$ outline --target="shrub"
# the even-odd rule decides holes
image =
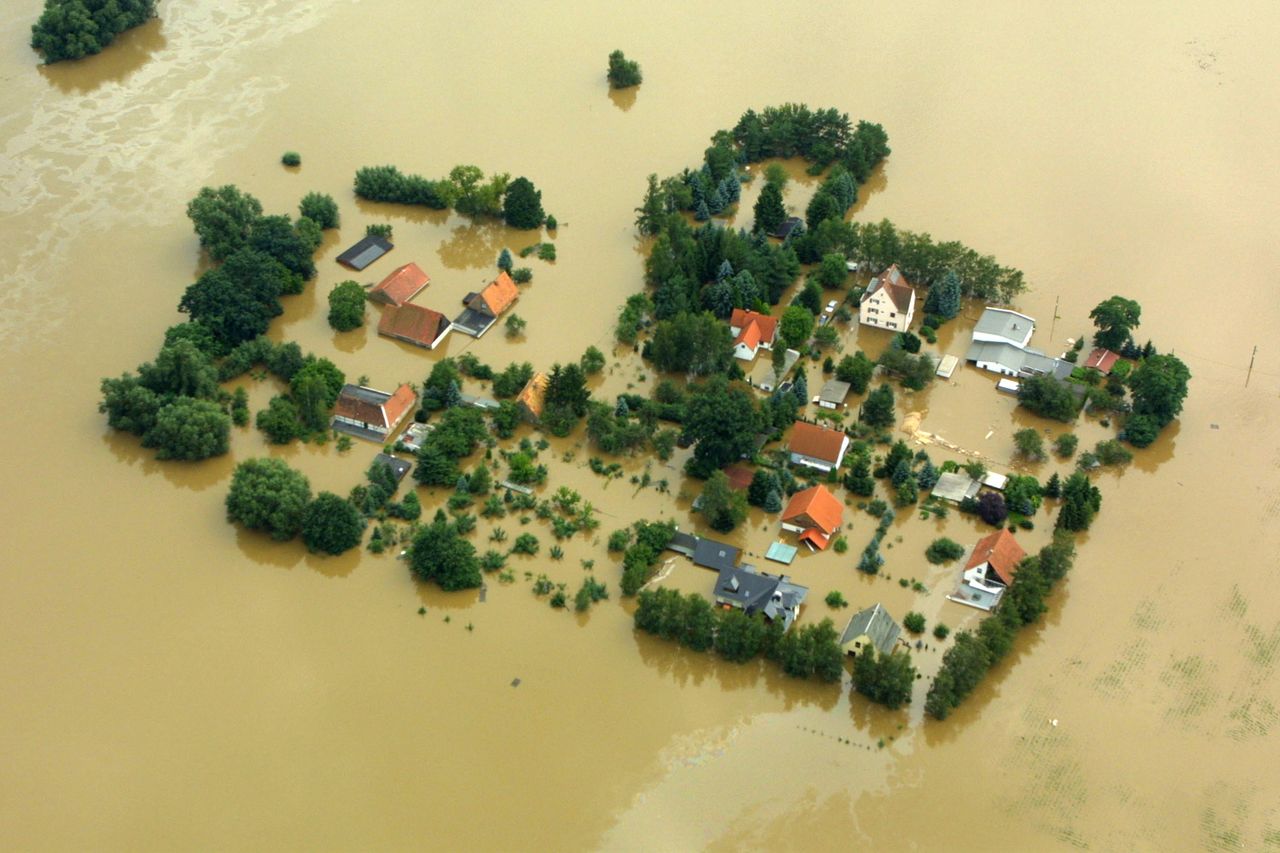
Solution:
[[[921,633],[925,630],[926,624],[925,617],[921,613],[912,611],[906,614],[903,620],[903,625],[907,630],[917,634]]]
[[[546,242],[539,245],[537,252],[537,257],[542,260],[547,261],[556,261],[556,248],[554,243]]]
[[[1099,441],[1095,447],[1094,452],[1095,456],[1102,465],[1121,465],[1132,461],[1133,454],[1115,439]]]
[[[621,89],[639,85],[642,81],[642,74],[638,63],[627,59],[621,50],[614,50],[608,57],[607,78],[611,89]]]
[[[1000,526],[1009,514],[1003,496],[997,492],[985,492],[978,498],[978,514],[984,521],[993,526]]]
[[[522,533],[515,541],[511,549],[511,553],[531,555],[535,555],[538,552],[540,545],[537,537],[529,533]]]
[[[313,221],[323,229],[338,228],[340,219],[337,205],[332,197],[326,194],[312,192],[303,197],[300,204],[300,215]]]
[[[365,310],[365,293],[360,284],[352,280],[346,280],[335,286],[328,296],[329,311],[328,320],[331,327],[337,331],[349,331],[363,325]]]
[[[934,637],[940,640],[945,640],[950,632],[950,628],[943,623],[939,623],[934,626],[933,633]]]
[[[1039,431],[1033,428],[1024,428],[1014,433],[1015,454],[1031,461],[1038,461],[1044,458],[1044,447],[1043,440]]]
[[[848,603],[839,590],[833,590],[828,593],[825,598],[826,604],[833,608],[840,608],[848,606]]]
[[[1071,433],[1065,433],[1060,435],[1055,439],[1054,444],[1055,453],[1063,458],[1069,458],[1074,454],[1078,444],[1078,437]]]
[[[526,321],[517,314],[510,314],[505,322],[505,333],[508,338],[516,338],[523,334],[526,326]]]
[[[299,153],[295,151],[287,151],[282,155],[281,160],[282,164],[289,167],[295,167],[300,166],[301,161],[301,157]]]
[[[964,546],[948,538],[943,537],[934,540],[928,547],[925,552],[927,560],[931,563],[937,565],[961,558],[965,551]]]
[[[527,267],[521,267],[512,270],[511,275],[513,280],[518,284],[522,284],[529,283],[533,277],[533,271]]]

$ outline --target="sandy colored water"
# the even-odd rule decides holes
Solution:
[[[0,465],[7,508],[0,587],[0,846],[12,849],[912,849],[1265,849],[1280,846],[1277,557],[1280,541],[1276,268],[1277,15],[1273,4],[1213,4],[1212,8],[915,4],[886,9],[818,2],[791,16],[763,2],[712,15],[675,4],[611,6],[165,0],[161,17],[85,64],[41,69],[25,43],[40,3],[22,0],[0,8],[0,390]],[[516,583],[491,583],[485,600],[417,586],[389,554],[320,559],[227,526],[221,504],[235,462],[267,451],[256,431],[236,432],[231,455],[195,466],[157,462],[95,412],[98,381],[152,356],[201,260],[183,208],[202,184],[236,183],[282,213],[313,189],[338,198],[344,225],[321,249],[319,278],[271,329],[380,386],[422,379],[436,358],[468,349],[498,367],[515,358],[544,366],[610,343],[615,308],[640,285],[643,249],[631,225],[647,176],[694,164],[712,132],[746,109],[792,99],[883,123],[894,152],[853,213],[963,241],[1024,270],[1033,288],[1017,305],[1042,321],[1035,342],[1049,349],[1086,330],[1089,307],[1117,292],[1143,304],[1140,334],[1185,359],[1195,376],[1184,416],[1126,470],[1098,474],[1105,505],[1051,611],[951,720],[924,722],[920,705],[890,714],[836,688],[792,682],[767,665],[731,666],[632,632],[629,605],[614,597],[583,616],[554,612],[530,593],[526,570],[577,586],[583,559],[614,584],[603,543],[577,538],[555,563],[542,524],[543,556],[515,559]],[[529,322],[523,340],[455,338],[433,354],[379,340],[371,329],[335,336],[324,321],[324,294],[346,276],[332,259],[373,221],[392,221],[397,249],[368,276],[414,259],[433,276],[426,303],[447,310],[490,273],[496,252],[537,238],[456,217],[357,203],[349,189],[357,167],[384,163],[435,176],[462,162],[531,177],[560,223],[556,264],[539,263],[515,310]],[[826,616],[825,591],[963,626],[973,614],[944,599],[956,572],[929,566],[919,555],[936,534],[970,541],[981,532],[968,520],[897,520],[882,579],[858,576],[852,561],[873,526],[849,511],[851,555],[804,556],[792,573],[815,592],[804,619]],[[1016,429],[1040,423],[969,368],[899,405],[923,414],[921,428],[1007,466]],[[601,509],[602,534],[635,518],[670,514],[696,528],[675,458],[669,497],[590,474],[580,434],[547,449],[554,485],[577,487]],[[339,455],[333,446],[276,449],[320,488],[344,492],[359,479],[373,448]],[[639,92],[610,96],[603,78],[605,56],[619,46],[644,66]],[[598,394],[646,387],[652,374],[626,352],[612,354]],[[758,554],[774,536],[756,514],[731,540]],[[680,561],[665,583],[707,593],[711,577]],[[977,305],[940,337],[943,351],[962,352]],[[786,201],[802,211],[812,184],[793,182]],[[1081,422],[1082,447],[1108,434],[1097,422]],[[303,153],[297,173],[278,166],[284,149]],[[922,649],[917,663],[931,675],[941,652]],[[900,576],[924,581],[927,595],[901,589]],[[255,408],[273,391],[251,382]]]

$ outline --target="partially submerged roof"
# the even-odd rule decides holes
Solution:
[[[953,502],[958,503],[967,498],[976,497],[980,487],[979,483],[964,472],[948,472],[940,474],[931,492],[933,496]]]
[[[402,419],[416,402],[416,396],[411,386],[402,384],[393,394],[362,386],[347,384],[342,388],[335,405],[335,415],[366,423],[379,425],[384,429],[390,429]]]
[[[1094,348],[1086,359],[1083,366],[1086,368],[1092,368],[1104,374],[1109,374],[1120,357],[1117,353],[1105,348]]]
[[[667,545],[667,549],[672,550],[687,556],[692,557],[699,540],[698,536],[677,530]]]
[[[401,481],[412,468],[412,463],[384,453],[380,453],[375,456],[374,462],[387,465],[391,470],[397,482]]]
[[[723,470],[729,482],[730,487],[736,491],[742,491],[749,488],[754,478],[755,473],[753,469],[745,465],[734,463],[725,467]]]
[[[692,558],[695,565],[719,571],[737,566],[740,549],[730,545],[705,538],[700,538],[695,545]]]
[[[826,382],[823,386],[819,394],[819,401],[838,405],[843,403],[851,388],[850,383],[835,379]]]
[[[790,452],[829,462],[834,465],[848,441],[847,435],[842,431],[829,429],[802,421],[797,421],[794,425],[788,446]]]
[[[939,376],[945,379],[950,379],[958,365],[958,358],[954,355],[947,354],[942,358],[935,372]]]
[[[494,317],[498,316],[514,303],[520,294],[514,281],[504,269],[499,273],[498,277],[468,301],[468,307],[474,310],[485,312]]]
[[[523,406],[526,411],[534,418],[540,419],[544,410],[546,393],[549,385],[549,378],[547,374],[538,371],[530,379],[516,397],[515,402],[518,406]]]
[[[850,643],[865,635],[882,654],[890,654],[901,632],[900,627],[878,602],[873,606],[863,610],[853,616],[847,626],[841,638],[841,645]]]
[[[369,298],[375,301],[398,306],[408,301],[430,283],[430,277],[415,263],[410,262],[397,268],[370,291]]]
[[[384,237],[369,234],[339,255],[336,259],[338,263],[358,271],[364,269],[392,249],[394,245]]]
[[[823,485],[819,484],[799,492],[792,496],[782,515],[782,521],[792,523],[810,518],[824,534],[830,534],[840,527],[843,514],[843,506],[835,496]]]
[[[426,307],[410,303],[392,305],[384,309],[378,327],[378,334],[401,339],[425,347],[432,347],[450,325],[449,320],[442,314]]]
[[[989,471],[984,474],[981,480],[981,485],[997,490],[1003,491],[1007,484],[1008,480],[1008,476],[995,472]]]
[[[740,608],[749,614],[760,612],[771,620],[783,619],[784,629],[789,628],[800,605],[807,596],[808,588],[794,583],[787,577],[749,571],[744,568],[726,567],[719,572],[714,591],[714,598]]]
[[[883,289],[893,302],[899,312],[906,313],[910,308],[914,291],[910,284],[902,274],[896,263],[871,280],[861,299],[866,299],[878,291]]]
[[[989,564],[1006,586],[1011,584],[1018,565],[1026,556],[1026,552],[1007,529],[1002,529],[980,540],[974,548],[973,552],[965,567],[965,572],[984,563]]]

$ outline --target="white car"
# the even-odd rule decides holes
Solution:
[[[835,310],[839,303],[838,300],[832,300],[828,302],[824,310],[824,313],[831,313]]]

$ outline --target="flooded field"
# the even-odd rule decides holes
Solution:
[[[900,849],[1280,849],[1280,596],[1280,369],[1275,140],[1280,137],[1276,6],[1259,2],[1188,9],[923,4],[882,10],[816,2],[792,19],[759,2],[716,20],[676,5],[426,4],[411,0],[162,0],[160,17],[89,61],[42,69],[25,43],[41,3],[21,0],[0,7],[0,390],[0,460],[7,511],[0,589],[0,846],[9,849]],[[269,451],[257,430],[235,431],[231,454],[199,465],[161,463],[97,414],[98,382],[153,356],[202,260],[184,208],[202,185],[238,184],[272,212],[292,212],[306,191],[332,193],[343,218],[318,255],[319,276],[271,328],[379,387],[423,379],[436,359],[469,350],[497,368],[516,358],[545,368],[597,344],[611,357],[596,394],[648,388],[653,372],[611,340],[618,305],[641,286],[643,250],[632,223],[647,177],[696,164],[711,135],[744,109],[797,100],[884,124],[893,150],[852,213],[966,243],[1024,271],[1032,288],[1016,305],[1041,321],[1032,345],[1054,350],[1088,329],[1089,308],[1114,293],[1142,303],[1140,337],[1182,357],[1195,375],[1183,416],[1126,469],[1096,474],[1105,503],[1048,615],[946,723],[924,720],[921,703],[889,713],[840,688],[793,681],[765,663],[738,667],[635,633],[602,539],[625,522],[668,515],[697,528],[678,454],[664,471],[671,495],[629,484],[642,459],[612,482],[590,473],[582,431],[544,450],[553,486],[570,485],[599,507],[601,539],[566,543],[564,559],[514,557],[515,583],[491,582],[485,598],[419,586],[390,554],[320,558],[227,525],[222,502],[236,462]],[[454,337],[433,353],[379,339],[372,327],[337,335],[325,323],[325,294],[348,274],[332,260],[374,221],[394,224],[396,249],[358,280],[415,260],[433,277],[422,302],[447,313],[489,276],[498,251],[536,242],[537,233],[355,200],[350,185],[356,168],[387,163],[434,177],[463,162],[531,178],[560,222],[557,262],[526,261],[536,274],[514,309],[529,322],[523,339]],[[921,551],[940,529],[968,545],[980,532],[970,520],[898,517],[879,579],[853,570],[874,521],[848,509],[850,554],[801,555],[791,573],[813,590],[803,620],[848,619],[821,602],[827,591],[961,627],[977,613],[945,600],[957,571],[927,565]],[[988,377],[963,367],[951,381],[899,400],[899,414],[922,412],[922,427],[1007,469],[1018,428],[1060,428],[1017,410]],[[274,449],[320,488],[346,494],[370,462],[371,445],[340,455],[332,444]],[[554,611],[532,594],[525,570],[577,586],[586,559],[614,593],[584,616]],[[646,74],[638,92],[610,95],[603,76],[607,53],[621,46]],[[729,538],[758,555],[775,534],[759,513]],[[711,576],[680,560],[665,583],[709,593]],[[938,340],[961,354],[979,305]],[[798,172],[785,201],[801,212],[813,187]],[[1087,418],[1076,429],[1084,448],[1110,432]],[[931,676],[942,654],[931,638],[916,663]],[[246,378],[256,411],[275,391]],[[846,341],[873,351],[885,342],[866,332]],[[278,165],[286,149],[302,152],[300,170]]]

